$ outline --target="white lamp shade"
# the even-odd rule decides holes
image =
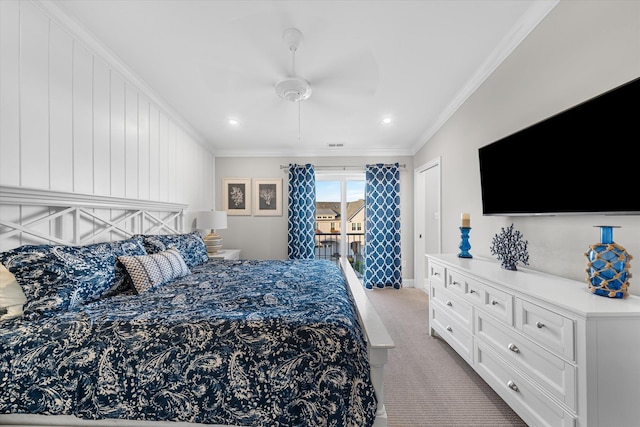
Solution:
[[[196,224],[197,229],[213,229],[218,230],[227,228],[227,213],[224,211],[202,211],[197,213]]]

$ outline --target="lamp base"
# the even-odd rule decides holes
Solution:
[[[216,234],[213,229],[209,234],[203,238],[207,251],[208,255],[214,255],[220,253],[222,246],[222,237]]]

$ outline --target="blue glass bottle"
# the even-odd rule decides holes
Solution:
[[[614,226],[596,226],[601,228],[601,241],[600,243],[589,246],[589,251],[585,254],[588,259],[588,269],[587,267],[589,289],[595,294],[612,298],[625,298],[629,295],[627,289],[629,285],[628,280],[631,276],[629,270],[632,257],[624,248],[613,241],[613,230]]]

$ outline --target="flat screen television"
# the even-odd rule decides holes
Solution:
[[[515,216],[530,215],[594,214],[624,215],[640,213],[640,157],[636,154],[640,146],[640,77],[633,80],[479,149],[479,159],[483,214]]]

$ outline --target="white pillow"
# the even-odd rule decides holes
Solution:
[[[4,265],[0,264],[0,307],[6,309],[6,314],[0,316],[0,320],[9,319],[22,316],[23,312],[23,306],[26,301],[26,298],[21,287],[12,273],[8,271]]]

